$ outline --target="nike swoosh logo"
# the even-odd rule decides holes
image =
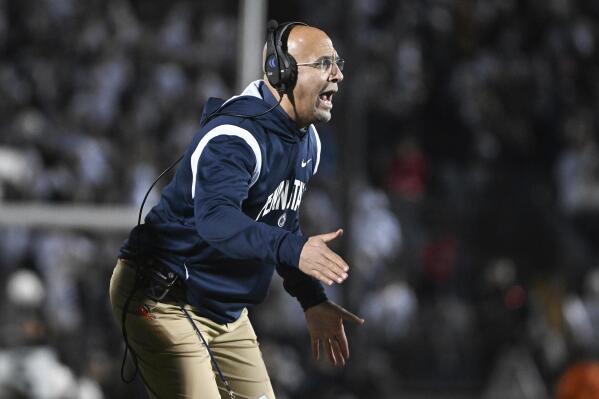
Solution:
[[[301,166],[303,168],[309,163],[313,160],[311,158],[307,161],[303,161],[302,159]]]

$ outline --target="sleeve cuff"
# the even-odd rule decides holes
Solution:
[[[298,300],[304,312],[309,308],[317,305],[321,303],[326,301],[328,298],[321,285],[320,289],[322,290],[319,292],[315,292],[305,296],[301,295],[298,296]]]
[[[299,261],[301,252],[303,247],[307,240],[306,237],[296,235],[291,233],[287,233],[281,241],[278,252],[279,262],[277,263],[297,268],[299,267]]]
[[[288,293],[297,298],[301,306],[304,311],[311,307],[319,304],[327,300],[328,298],[322,285],[318,280],[304,274],[300,279],[293,279],[289,278],[284,281],[284,287]]]

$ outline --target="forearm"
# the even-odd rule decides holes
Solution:
[[[209,244],[233,259],[243,259],[254,260],[274,264],[280,264],[296,268],[298,267],[300,254],[306,239],[280,228],[257,222],[246,215],[238,208],[228,203],[225,199],[213,198],[201,201],[202,205],[197,208],[196,217],[196,227],[200,236]]]

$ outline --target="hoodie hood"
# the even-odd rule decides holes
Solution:
[[[305,134],[306,129],[299,129],[280,105],[276,106],[273,110],[266,112],[273,106],[264,99],[262,94],[264,90],[268,90],[263,80],[256,80],[248,85],[240,95],[234,96],[225,101],[217,98],[210,98],[207,102],[202,115],[202,121],[215,112],[248,116],[261,114],[265,112],[266,114],[251,118],[253,122],[264,128],[264,130],[281,136],[287,140],[299,141]],[[220,119],[217,116],[215,120]]]

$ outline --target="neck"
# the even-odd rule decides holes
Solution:
[[[288,94],[283,94],[283,98],[280,103],[281,108],[286,112],[290,119],[294,121],[298,129],[302,129],[308,126],[310,124],[299,120],[296,110],[294,101],[290,97]],[[275,99],[278,101],[280,100],[281,96],[275,88],[271,86],[267,79],[264,79],[265,84]]]

